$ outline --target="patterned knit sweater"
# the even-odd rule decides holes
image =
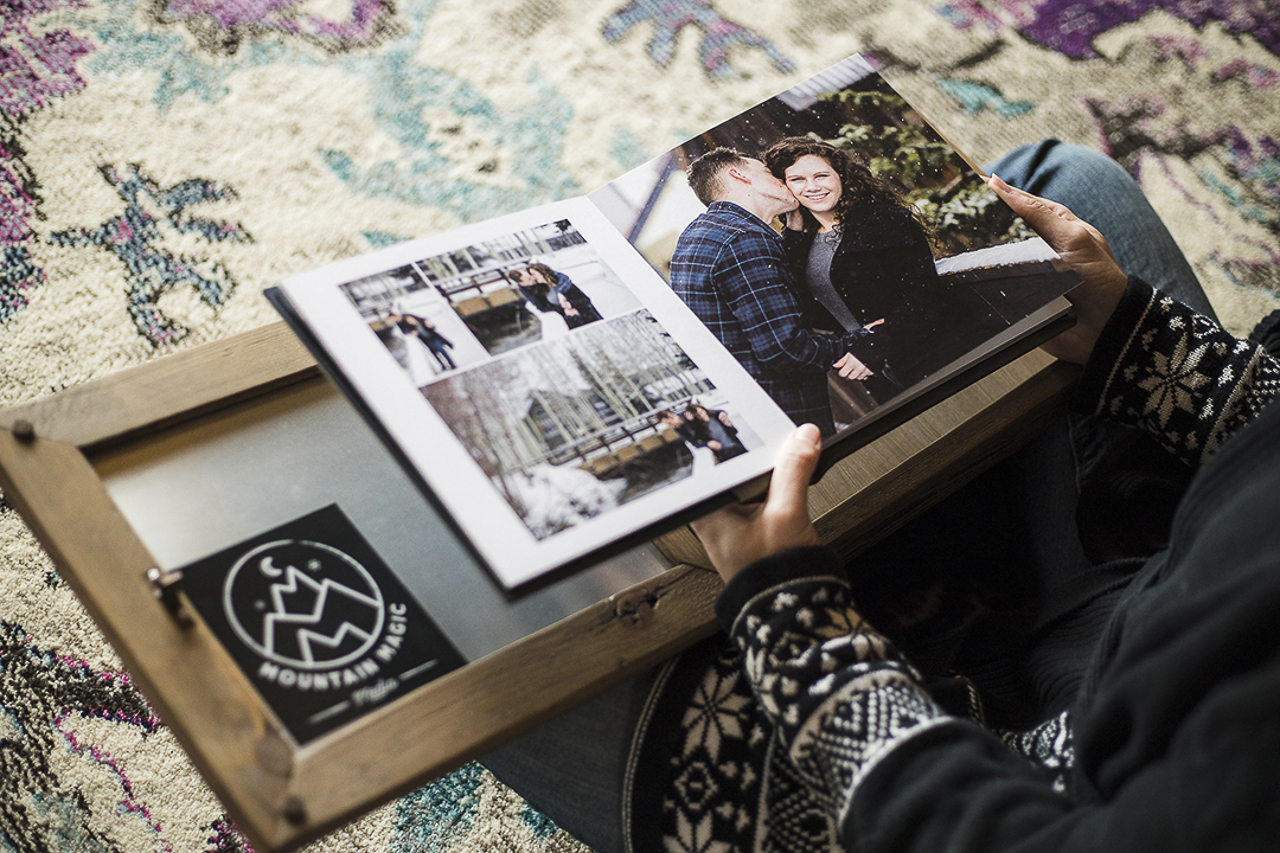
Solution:
[[[977,704],[963,680],[926,679],[858,614],[835,553],[821,548],[797,549],[757,562],[732,580],[716,604],[727,634],[692,649],[661,672],[631,759],[628,844],[633,851],[815,851],[875,849],[1121,849],[1134,838],[1101,806],[1128,795],[1137,803],[1171,803],[1177,796],[1107,776],[1117,762],[1132,762],[1135,777],[1176,751],[1168,741],[1126,732],[1150,715],[1155,730],[1188,710],[1142,705],[1181,675],[1180,660],[1197,669],[1210,664],[1192,654],[1177,658],[1133,651],[1132,672],[1114,661],[1128,661],[1123,626],[1134,636],[1217,625],[1210,601],[1173,627],[1142,607],[1169,594],[1165,577],[1192,577],[1200,564],[1182,570],[1176,554],[1196,554],[1197,534],[1175,524],[1174,543],[1137,574],[1115,605],[1118,614],[1094,647],[1073,652],[1095,655],[1079,697],[1069,710],[1031,731],[998,735],[981,727]],[[1081,379],[1072,405],[1144,429],[1191,466],[1199,466],[1259,415],[1280,390],[1280,364],[1257,345],[1232,337],[1210,320],[1135,280],[1105,330]],[[1178,814],[1145,829],[1138,847],[1183,822]],[[1227,584],[1219,598],[1238,603],[1221,571],[1197,588]],[[1186,832],[1166,839],[1173,848],[1203,841]],[[1277,516],[1265,534],[1280,539],[1280,509],[1266,510]],[[1078,760],[1081,724],[1089,734],[1085,761]],[[1268,471],[1280,488],[1280,456]],[[1247,832],[1252,823],[1235,819],[1233,833]],[[1280,654],[1280,629],[1266,638]],[[1280,732],[1270,765],[1280,766]],[[1280,697],[1280,670],[1268,685]],[[1126,694],[1127,678],[1145,686]],[[1280,827],[1274,804],[1267,814]],[[1235,465],[1249,473],[1254,462]]]

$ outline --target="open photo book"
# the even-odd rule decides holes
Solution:
[[[1072,322],[1064,295],[1079,280],[986,186],[981,175],[856,55],[584,196],[529,209],[397,245],[288,278],[266,295],[507,594],[516,595],[733,499],[734,490],[769,473],[778,446],[800,420],[820,425],[825,456],[843,455],[1039,344]]]

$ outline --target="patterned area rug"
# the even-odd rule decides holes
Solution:
[[[284,275],[399,240],[591,189],[694,134],[857,50],[865,53],[963,150],[986,162],[1014,145],[1051,134],[1106,150],[1136,176],[1192,261],[1223,320],[1238,334],[1279,303],[1280,284],[1280,10],[1267,0],[646,0],[10,0],[0,31],[0,406],[16,403],[276,319],[259,292]],[[241,851],[245,844],[7,503],[0,504],[0,851]],[[315,851],[571,851],[581,847],[473,764],[314,844]]]

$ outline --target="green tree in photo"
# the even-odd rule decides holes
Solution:
[[[847,90],[823,95],[823,100],[839,105],[845,113],[857,116],[859,120],[842,125],[835,137],[826,141],[860,156],[875,174],[895,182],[909,201],[917,206],[934,228],[937,247],[941,256],[954,255],[972,248],[1022,240],[1034,236],[1028,227],[1005,206],[966,162],[920,118],[898,94],[886,90],[874,89],[858,91]]]

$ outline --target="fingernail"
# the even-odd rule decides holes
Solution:
[[[793,432],[793,436],[796,440],[816,446],[820,445],[821,436],[820,431],[817,426],[811,423],[807,423],[800,426]]]
[[[1011,193],[1017,193],[1021,192],[1019,189],[1009,184],[997,175],[991,174],[988,184],[994,188]]]

